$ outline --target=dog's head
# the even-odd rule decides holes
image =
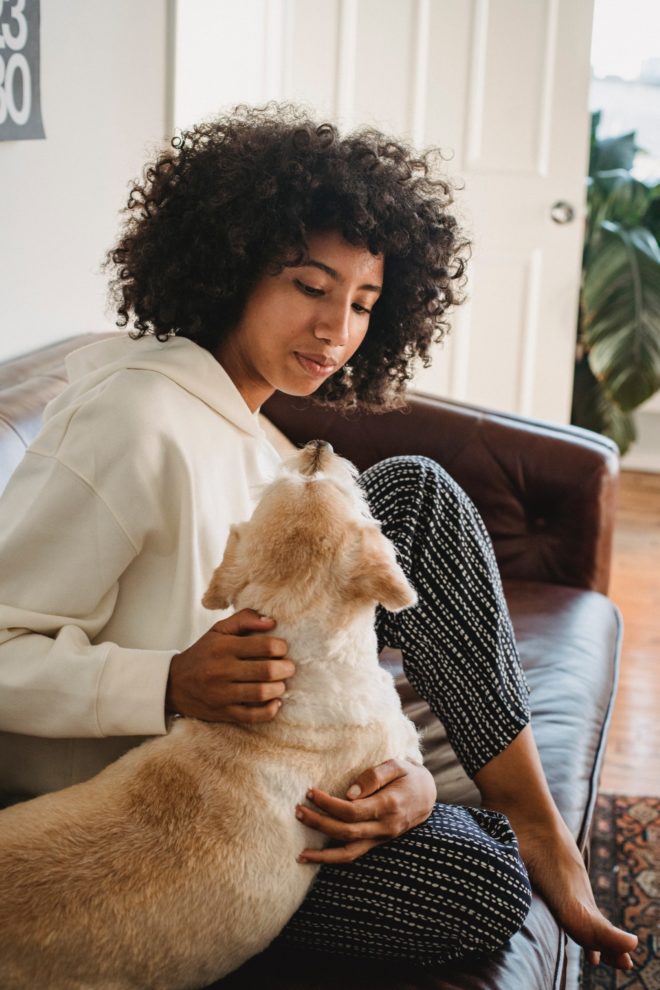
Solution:
[[[348,607],[380,602],[388,610],[397,611],[416,603],[416,596],[396,560],[394,548],[371,515],[362,492],[356,482],[357,470],[350,462],[336,455],[325,441],[312,441],[285,462],[280,477],[266,489],[249,522],[232,526],[222,562],[215,572],[202,602],[210,610],[235,606],[243,591],[242,606],[252,604],[282,618],[303,614],[315,607],[344,613]]]

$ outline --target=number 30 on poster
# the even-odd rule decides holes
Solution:
[[[28,25],[24,13],[25,0],[0,0],[0,124],[4,123],[8,116],[18,125],[25,124],[30,117],[32,94],[30,68],[27,60],[21,51],[26,45],[28,34]],[[9,19],[5,20],[7,12],[9,6]]]

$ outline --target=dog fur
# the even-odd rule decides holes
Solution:
[[[414,604],[415,596],[356,485],[354,467],[317,441],[295,454],[264,495],[249,522],[233,527],[221,563],[202,602],[210,609],[251,607],[278,620],[274,634],[286,640],[297,671],[288,683],[281,710],[271,722],[251,725],[175,719],[167,736],[143,743],[87,782],[11,807],[0,814],[0,985],[7,990],[92,990],[182,990],[207,986],[268,946],[301,903],[319,867],[296,862],[301,849],[325,845],[326,837],[295,820],[295,808],[312,785],[341,797],[360,772],[391,757],[421,762],[416,730],[403,714],[391,676],[379,667],[373,617],[377,601],[394,611]]]

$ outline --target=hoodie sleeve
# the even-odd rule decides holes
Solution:
[[[119,579],[139,551],[102,498],[75,472],[55,458],[28,451],[2,496],[0,521],[0,730],[49,737],[90,737],[163,734],[165,730],[164,698],[170,662],[175,651],[129,649],[110,642],[94,642],[111,617],[119,592]]]

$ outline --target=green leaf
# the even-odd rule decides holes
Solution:
[[[632,228],[643,225],[642,221],[653,200],[660,194],[660,183],[652,182],[648,183],[637,179],[622,168],[606,171],[600,171],[593,176],[589,186],[588,195],[589,206],[594,211],[593,222],[597,227],[605,220],[617,222],[628,228]]]
[[[590,369],[587,355],[576,362],[571,419],[572,424],[606,435],[616,442],[623,455],[636,439],[636,432],[632,414],[623,411],[609,395],[604,387],[595,377]]]
[[[644,216],[642,225],[648,229],[660,243],[660,182],[656,187],[655,194]]]
[[[636,139],[636,132],[631,132],[626,134],[596,141],[591,163],[590,175],[600,171],[622,168],[628,170],[632,169],[635,154],[637,150]]]
[[[628,230],[617,224],[605,220],[590,250],[589,263],[584,274],[582,297],[582,339],[589,352],[589,365],[595,376],[604,383],[608,392],[623,410],[630,410],[650,397],[660,386],[660,249],[653,235],[643,228]]]
[[[590,147],[590,152],[588,174],[592,175],[595,170],[597,154],[598,154],[598,143],[596,135],[597,130],[600,123],[602,113],[600,110],[592,113],[591,118]]]

